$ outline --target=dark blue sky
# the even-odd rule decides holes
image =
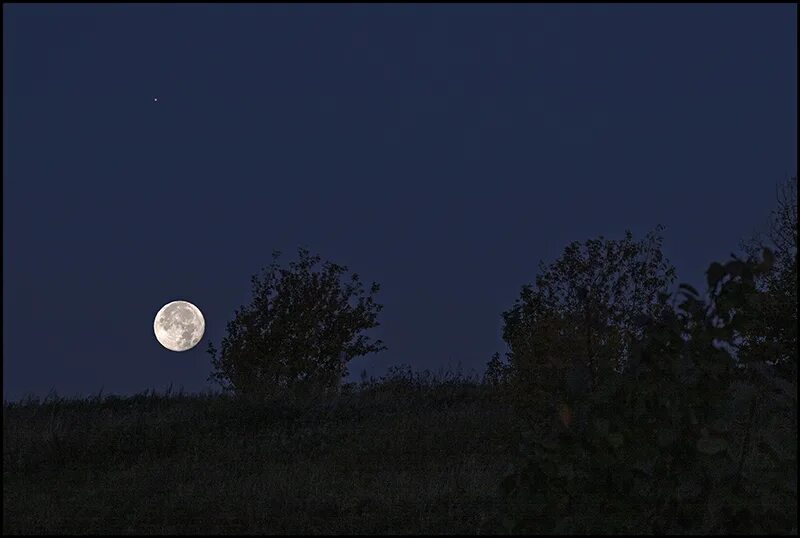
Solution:
[[[3,5],[3,390],[8,400],[54,388],[62,395],[108,392],[129,393],[175,384],[193,392],[209,387],[208,339],[218,344],[235,309],[250,298],[250,276],[269,262],[272,249],[283,250],[287,262],[300,244],[381,284],[382,326],[376,333],[390,350],[349,364],[354,379],[365,365],[376,376],[395,363],[436,370],[459,362],[480,372],[493,351],[503,351],[500,313],[512,305],[522,284],[533,280],[539,260],[552,261],[568,242],[601,235],[618,239],[628,227],[639,237],[660,222],[665,225],[665,250],[683,280],[701,285],[708,262],[727,257],[742,236],[763,225],[774,202],[775,185],[797,172],[797,7],[793,5],[123,5]],[[152,321],[160,306],[174,299],[187,299],[203,310],[208,326],[203,342],[187,353],[168,352],[153,338]]]

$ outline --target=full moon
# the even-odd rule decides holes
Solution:
[[[196,306],[186,301],[178,300],[164,305],[157,313],[154,322],[154,330],[157,340],[166,348],[173,351],[185,351],[195,346],[201,339],[204,333],[205,323],[202,313]]]

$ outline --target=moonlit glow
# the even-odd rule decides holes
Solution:
[[[192,348],[200,341],[204,333],[205,323],[202,313],[196,306],[186,301],[178,300],[164,305],[158,312],[154,321],[154,330],[157,340],[166,348],[173,351],[184,351]]]

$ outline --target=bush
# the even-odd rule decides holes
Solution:
[[[379,326],[377,315],[382,308],[373,298],[380,286],[374,282],[366,295],[358,275],[353,273],[347,283],[342,278],[348,268],[326,261],[319,270],[314,270],[321,260],[301,247],[298,261],[290,263],[288,269],[279,267],[277,260],[281,253],[273,253],[273,263],[259,275],[252,276],[253,298],[251,303],[236,310],[234,319],[227,326],[228,334],[222,341],[219,354],[211,342],[208,349],[215,370],[211,377],[226,389],[242,394],[272,394],[289,392],[305,395],[335,387],[347,373],[346,363],[352,358],[387,349],[380,340],[373,341],[361,332]]]
[[[597,386],[599,380],[624,368],[633,342],[641,335],[640,319],[652,316],[658,306],[658,297],[664,295],[676,272],[661,253],[660,227],[637,243],[628,231],[623,240],[591,239],[582,244],[574,241],[552,265],[540,267],[535,286],[525,285],[513,308],[503,313],[504,322],[503,337],[509,347],[510,375],[519,391],[541,403],[558,393],[570,368],[581,368],[589,386]]]
[[[527,432],[519,449],[518,460],[500,486],[509,508],[504,521],[506,530],[513,532],[587,533],[601,530],[607,533],[796,533],[796,387],[777,376],[774,369],[744,365],[734,356],[732,343],[747,317],[741,314],[759,293],[754,282],[771,268],[771,254],[765,251],[764,262],[736,260],[710,266],[708,302],[701,299],[691,286],[681,284],[682,301],[675,311],[663,298],[632,352],[630,364],[621,375],[612,377],[591,392],[565,382],[551,426]]]

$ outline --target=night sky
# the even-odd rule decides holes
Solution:
[[[533,281],[539,261],[552,262],[569,242],[599,236],[620,239],[627,227],[638,238],[661,222],[666,228],[664,251],[677,268],[679,279],[702,287],[709,262],[727,258],[742,237],[764,226],[775,199],[775,187],[797,171],[797,7],[793,5],[123,5],[3,5],[3,389],[6,400],[55,390],[64,396],[184,387],[188,391],[212,389],[207,342],[218,344],[235,309],[250,299],[250,279],[279,249],[290,262],[301,245],[382,285],[380,328],[373,332],[390,350],[350,362],[351,380],[364,368],[377,377],[398,363],[435,371],[457,365],[480,374],[493,351],[504,351],[501,312],[512,306],[522,284]],[[165,350],[153,336],[153,317],[164,304],[176,299],[190,300],[204,312],[208,328],[200,345],[182,354]]]

